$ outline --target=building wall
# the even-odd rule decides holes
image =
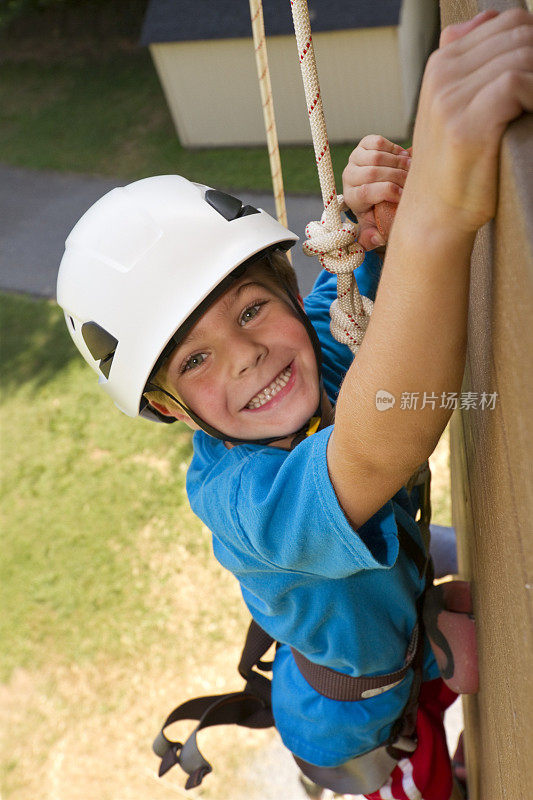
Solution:
[[[189,42],[151,45],[150,48],[182,145],[194,147],[225,145],[263,145],[265,138],[252,41],[245,39]],[[317,33],[313,38],[330,141],[352,142],[371,132],[379,132],[393,139],[403,139],[408,135],[413,98],[424,63],[402,72],[398,28],[391,27],[349,31]],[[281,143],[310,143],[310,132],[294,37],[279,36],[268,38],[268,51],[278,132]],[[404,77],[417,85],[403,86]],[[416,39],[418,33],[414,32],[406,39]]]

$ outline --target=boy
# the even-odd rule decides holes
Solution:
[[[533,107],[533,27],[531,15],[517,9],[500,15],[492,11],[444,31],[440,49],[429,61],[421,92],[410,167],[401,149],[383,139],[362,141],[344,174],[346,202],[361,219],[360,242],[369,248],[376,245],[371,206],[383,200],[399,200],[398,186],[405,188],[390,238],[372,318],[356,359],[330,336],[325,316],[333,295],[332,277],[322,274],[304,308],[285,259],[280,255],[296,238],[264,213],[231,197],[173,176],[149,179],[111,193],[90,209],[70,235],[58,282],[58,297],[74,340],[118,406],[128,414],[182,420],[197,430],[187,487],[192,508],[212,530],[215,555],[240,581],[243,596],[255,619],[279,643],[273,669],[272,704],[278,730],[304,772],[319,785],[372,798],[446,800],[455,795],[442,727],[442,713],[454,696],[441,681],[427,641],[421,653],[423,681],[415,731],[405,737],[398,726],[414,685],[412,668],[379,690],[366,691],[358,701],[334,699],[312,687],[295,662],[299,656],[343,676],[386,676],[403,668],[416,628],[424,577],[412,553],[422,549],[413,504],[402,487],[434,448],[451,414],[440,407],[403,411],[398,401],[405,391],[437,396],[460,388],[464,364],[470,256],[476,230],[494,215],[499,144],[507,122]],[[381,267],[377,256],[369,252],[356,277],[362,294],[374,297]],[[386,389],[398,402],[384,413],[376,407],[376,394]]]

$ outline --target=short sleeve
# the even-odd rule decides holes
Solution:
[[[232,509],[232,525],[241,542],[266,564],[280,569],[313,574],[331,578],[345,577],[361,570],[390,568],[395,562],[398,552],[397,529],[391,502],[385,506],[356,532],[346,518],[339,504],[329,477],[326,454],[331,428],[327,428],[308,438],[289,453],[273,448],[266,448],[250,456],[233,477],[230,490],[225,496]]]

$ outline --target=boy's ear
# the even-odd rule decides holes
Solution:
[[[193,422],[189,416],[183,411],[174,410],[172,411],[164,405],[156,401],[149,399],[149,404],[153,407],[164,416],[173,417],[180,421],[184,422],[191,427],[197,427]]]

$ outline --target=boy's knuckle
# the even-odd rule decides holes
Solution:
[[[533,47],[524,46],[517,49],[515,54],[516,60],[516,67],[521,70],[530,71],[533,65]]]
[[[430,55],[427,61],[425,69],[425,75],[426,81],[433,82],[440,73],[442,69],[444,60],[442,55],[442,51],[437,50]]]
[[[521,83],[521,78],[520,71],[516,69],[508,69],[502,73],[499,80],[502,91],[506,94],[513,94],[519,87]]]
[[[523,45],[527,45],[533,43],[533,26],[524,24],[512,29],[511,34],[511,41],[514,46],[519,47]]]
[[[507,17],[510,22],[515,26],[518,26],[522,24],[531,24],[531,16],[529,12],[524,9],[515,7],[516,8],[509,9],[503,12],[501,16],[503,17]]]
[[[365,204],[368,200],[369,192],[369,188],[368,184],[363,184],[359,186],[356,193],[360,202]]]
[[[367,168],[366,178],[367,177],[368,182],[375,182],[378,180],[379,176],[379,170],[377,166],[372,165]]]

